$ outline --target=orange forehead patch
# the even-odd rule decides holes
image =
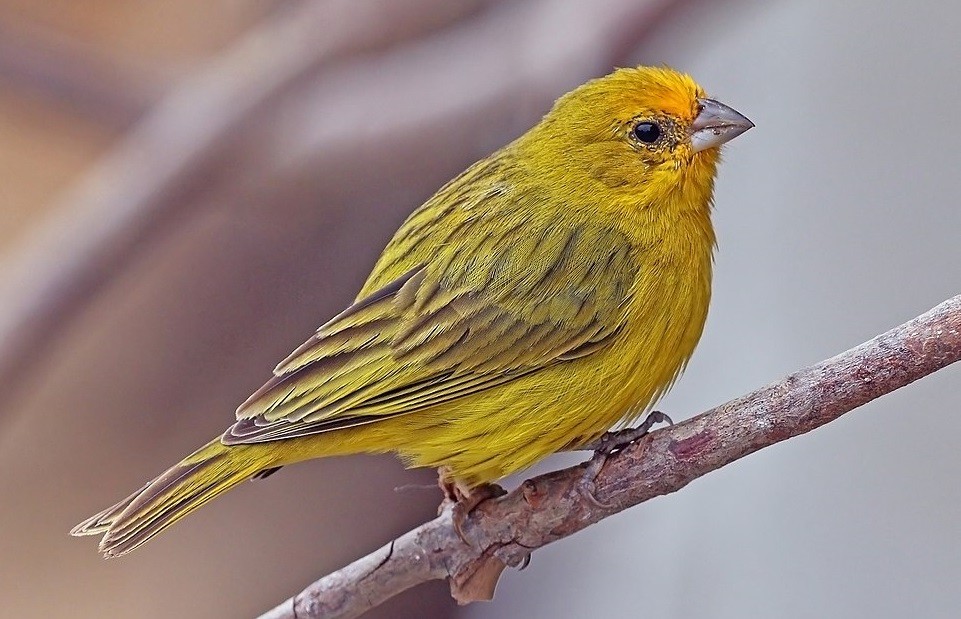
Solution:
[[[609,75],[589,82],[576,89],[558,101],[558,107],[566,107],[572,103],[591,113],[596,118],[605,117],[622,121],[644,114],[665,114],[686,122],[693,120],[698,108],[697,99],[706,96],[703,90],[689,75],[664,67],[621,68]]]

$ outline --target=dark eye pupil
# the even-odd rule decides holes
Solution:
[[[642,122],[635,126],[634,131],[635,137],[640,141],[646,143],[655,143],[660,136],[660,129],[656,124],[648,122]]]

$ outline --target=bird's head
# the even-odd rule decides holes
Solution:
[[[640,67],[621,69],[585,84],[560,98],[538,126],[521,141],[527,142],[529,156],[546,168],[549,160],[564,169],[560,172],[580,183],[600,183],[623,194],[650,198],[647,202],[661,202],[666,195],[675,196],[678,203],[709,202],[721,146],[754,126],[748,119],[730,107],[710,98],[690,76],[667,68]],[[677,192],[693,194],[685,197],[676,196]]]

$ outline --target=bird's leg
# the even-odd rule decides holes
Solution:
[[[470,547],[470,543],[464,533],[464,524],[470,515],[479,504],[488,499],[502,496],[507,493],[502,487],[496,484],[486,483],[472,487],[468,486],[454,477],[448,467],[439,467],[438,472],[438,484],[444,494],[444,500],[438,509],[438,514],[449,504],[451,504],[453,525],[459,537]]]
[[[577,484],[577,490],[590,502],[601,509],[609,509],[613,506],[600,502],[594,494],[595,487],[594,482],[610,455],[621,450],[646,435],[656,423],[664,423],[673,425],[671,418],[663,412],[657,411],[652,411],[641,424],[635,427],[605,433],[599,438],[575,449],[581,451],[590,450],[594,452]]]

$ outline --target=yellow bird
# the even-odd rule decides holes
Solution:
[[[237,409],[237,421],[219,436],[129,497],[78,525],[73,535],[103,534],[99,549],[109,558],[133,550],[196,508],[248,478],[267,475],[281,466],[308,459],[346,454],[396,452],[409,466],[442,468],[461,491],[471,489],[525,468],[555,451],[594,441],[613,425],[635,419],[669,388],[686,364],[701,335],[709,304],[715,236],[710,219],[719,147],[754,126],[747,118],[707,96],[690,76],[665,68],[626,68],[587,83],[560,98],[546,116],[523,136],[465,170],[411,215],[389,243],[353,305],[328,321],[276,368],[273,377]]]

